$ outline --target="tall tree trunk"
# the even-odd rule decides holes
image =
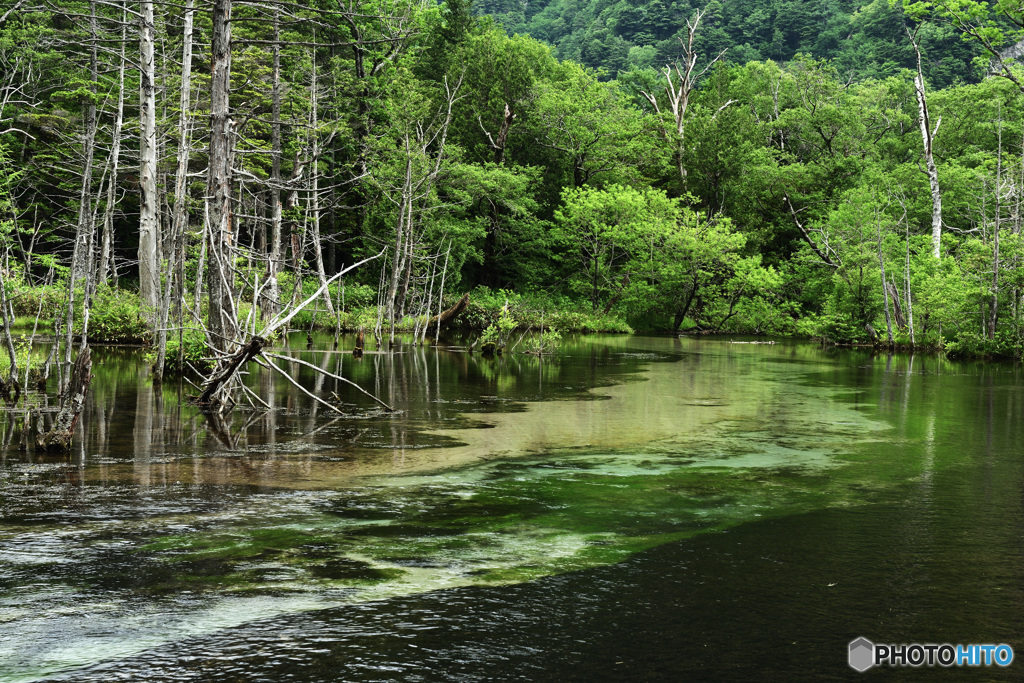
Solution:
[[[937,168],[933,157],[933,143],[941,121],[941,116],[932,129],[927,102],[922,66],[921,53],[916,38],[916,31],[913,35],[907,30],[917,56],[917,73],[914,78],[915,89],[918,105],[918,113],[919,125],[922,136],[927,175],[929,179],[932,201],[932,232],[933,256],[938,260],[941,256],[942,202],[941,193],[938,180]]]
[[[193,0],[186,0],[183,22],[183,36],[181,85],[178,132],[179,136],[175,189],[168,271],[171,276],[167,281],[161,304],[160,324],[157,333],[158,358],[154,370],[154,379],[162,379],[166,357],[167,332],[172,296],[180,301],[183,273],[179,272],[184,256],[183,236],[187,227],[189,202],[187,184],[187,175],[191,143],[190,108],[193,19]]]
[[[993,231],[993,268],[991,286],[991,300],[987,334],[989,340],[994,340],[998,321],[999,303],[998,299],[999,289],[1000,238],[1002,204],[1002,121],[1000,107],[998,127],[998,142],[997,171],[995,187],[995,211]]]
[[[86,104],[84,120],[83,168],[75,242],[73,247],[71,280],[73,286],[76,281],[84,279],[90,255],[87,252],[88,239],[93,228],[92,193],[91,189],[95,151],[95,138],[97,123],[97,109],[96,105],[98,72],[97,24],[95,2],[90,2],[90,33],[91,41],[90,64],[90,96]]]
[[[881,228],[879,223],[878,230],[877,255],[879,260],[883,293],[888,345],[890,348],[894,346],[894,339],[892,327],[892,318],[890,312],[890,300],[882,251],[882,247]]]
[[[84,160],[77,228],[73,249],[65,315],[64,344],[64,362],[69,376],[73,341],[73,321],[76,284],[80,281],[84,283],[88,273],[88,263],[91,257],[90,250],[90,237],[94,227],[94,215],[91,208],[92,196],[91,190],[96,128],[96,84],[98,80],[98,60],[96,10],[95,2],[90,2],[90,21],[91,51],[90,57],[91,95],[86,107],[85,118]],[[62,382],[61,392],[66,388]]]
[[[291,245],[292,255],[292,267],[294,276],[293,287],[290,296],[290,304],[293,305],[303,293],[303,278],[304,258],[307,234],[306,229],[306,216],[303,217],[303,223],[301,229],[297,227],[297,222],[295,218],[299,205],[299,182],[305,170],[306,164],[297,151],[289,181],[289,190],[284,205],[284,211],[288,213],[287,229],[288,239]]]
[[[159,215],[157,184],[157,159],[155,81],[155,30],[152,0],[142,0],[139,32],[140,42],[140,190],[139,263],[140,295],[143,312],[154,328],[158,327],[160,296]]]
[[[211,99],[211,122],[207,194],[209,222],[208,241],[208,327],[212,335],[211,344],[223,350],[228,350],[237,333],[237,320],[232,293],[233,276],[230,245],[232,229],[232,167],[233,123],[230,116],[231,24],[231,0],[215,0],[213,8]]]
[[[905,298],[906,302],[908,326],[909,330],[911,346],[916,347],[915,333],[913,319],[913,312],[911,290],[910,265],[909,222],[906,223],[906,247],[905,270]]]
[[[404,270],[405,266],[404,258],[406,253],[405,243],[407,239],[407,234],[411,229],[412,175],[412,155],[409,134],[405,135],[406,162],[405,175],[401,192],[401,199],[399,203],[398,222],[396,228],[396,237],[386,304],[387,308],[387,317],[390,328],[390,342],[394,342],[394,329],[396,321],[396,303],[400,277]]]
[[[274,41],[272,47],[273,62],[272,81],[272,112],[271,149],[272,161],[270,191],[271,217],[271,230],[268,260],[267,285],[262,303],[262,310],[265,319],[270,319],[279,312],[280,294],[278,279],[282,257],[281,160],[282,156],[281,141],[280,49],[279,11],[275,10],[274,21]]]
[[[320,141],[318,130],[318,82],[316,66],[316,57],[315,53],[311,55],[312,65],[311,106],[311,152],[312,156],[311,169],[311,194],[312,212],[311,233],[315,267],[317,272],[319,286],[324,287],[327,281],[324,265],[320,228],[320,223],[319,170]],[[335,313],[334,307],[329,290],[325,289],[323,298],[328,312],[332,317]]]
[[[122,132],[124,117],[124,81],[126,66],[125,46],[127,41],[127,13],[122,10],[122,27],[120,61],[118,73],[118,100],[112,134],[111,167],[107,190],[106,204],[104,210],[98,276],[99,282],[106,284],[110,272],[114,270],[114,278],[116,283],[116,265],[113,259],[113,222],[116,203],[116,195]]]

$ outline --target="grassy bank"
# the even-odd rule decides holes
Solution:
[[[477,287],[469,292],[469,304],[457,317],[449,328],[482,339],[530,330],[562,333],[633,333],[634,328],[622,313],[594,311],[589,303],[547,294],[514,292]],[[366,285],[334,283],[328,290],[336,312],[329,313],[322,298],[293,317],[289,327],[294,330],[350,333],[375,329],[379,314],[375,289]],[[88,316],[90,342],[151,345],[154,340],[134,289],[101,286],[96,293]],[[893,350],[943,352],[952,358],[1024,360],[1024,350],[1015,335],[997,335],[994,340],[968,330],[928,330],[911,341],[904,329],[895,331]],[[7,291],[15,316],[11,327],[20,336],[51,336],[55,320],[63,316],[68,292],[64,284],[33,286],[8,280]],[[883,330],[872,343],[862,328],[851,331],[822,316],[807,316],[795,322],[795,329],[777,332],[777,336],[806,338],[827,344],[889,347]],[[185,361],[201,368],[202,358],[210,356],[200,326],[187,326],[183,331],[171,330],[168,336],[167,371],[176,372]],[[282,297],[298,302],[314,293],[318,284],[312,279],[303,282],[302,292],[293,292],[289,282],[282,283]],[[424,323],[427,317],[406,315],[397,322],[396,330],[409,333]],[[432,301],[430,316],[455,304],[462,292],[447,294],[442,302]],[[83,319],[80,290],[76,294],[75,333],[80,335]],[[240,314],[246,320],[251,308],[243,293]],[[698,331],[689,318],[681,328],[691,333]],[[745,330],[722,329],[719,334],[751,333]],[[652,331],[641,321],[635,321],[643,331]],[[257,311],[256,327],[261,324]]]
[[[461,331],[481,332],[498,323],[504,311],[510,316],[516,330],[556,329],[568,333],[633,333],[633,329],[622,317],[614,314],[593,313],[588,305],[565,298],[558,298],[540,294],[522,294],[505,290],[493,291],[485,287],[478,287],[469,292],[469,305],[455,320],[452,327]],[[379,312],[376,304],[360,297],[356,306],[331,315],[321,303],[307,307],[292,320],[291,327],[295,329],[352,332],[372,329],[376,324]],[[407,316],[397,321],[396,330],[411,331],[428,316]],[[430,316],[457,303],[462,293],[456,293],[444,297],[443,302],[433,302]],[[332,293],[332,301],[339,301],[343,298],[338,290]],[[310,294],[316,290],[309,286]]]

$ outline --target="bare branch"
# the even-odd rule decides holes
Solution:
[[[276,330],[285,325],[296,315],[308,305],[320,297],[330,284],[346,274],[364,264],[374,260],[382,256],[386,252],[386,247],[377,254],[362,260],[343,270],[327,281],[312,295],[306,300],[293,309],[288,315],[281,319],[271,321],[258,336],[266,338]]]
[[[268,360],[267,361],[270,368],[280,374],[290,383],[312,399],[322,404],[331,410],[341,415],[345,413],[333,405],[316,396],[303,387],[293,378],[286,372]]]
[[[380,399],[364,389],[354,382],[350,380],[322,369],[306,361],[296,358],[268,352],[264,350],[263,355],[270,358],[274,358],[299,364],[310,368],[317,372],[350,385],[379,404],[389,412],[396,412],[393,408]]]

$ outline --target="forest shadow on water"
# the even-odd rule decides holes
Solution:
[[[96,376],[73,454],[66,458],[18,452],[17,421],[6,424],[0,475],[0,680],[670,680],[686,675],[719,679],[847,678],[846,643],[860,635],[879,642],[1022,643],[1024,484],[1015,431],[1024,403],[1018,367],[955,363],[935,357],[883,356],[799,344],[747,345],[718,340],[593,336],[566,340],[554,359],[512,354],[490,360],[454,350],[410,346],[357,361],[340,352],[280,349],[361,384],[400,410],[390,416],[329,378],[297,368],[299,380],[317,395],[339,398],[346,416],[335,416],[275,377],[253,373],[246,382],[274,411],[237,411],[217,426],[179,399],[177,386],[152,387],[135,350],[97,352]],[[989,678],[1013,677],[1016,664],[978,672]]]

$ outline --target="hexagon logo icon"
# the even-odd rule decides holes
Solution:
[[[849,643],[849,650],[848,661],[850,666],[859,672],[863,672],[872,667],[874,663],[874,644],[866,638],[860,637]]]

